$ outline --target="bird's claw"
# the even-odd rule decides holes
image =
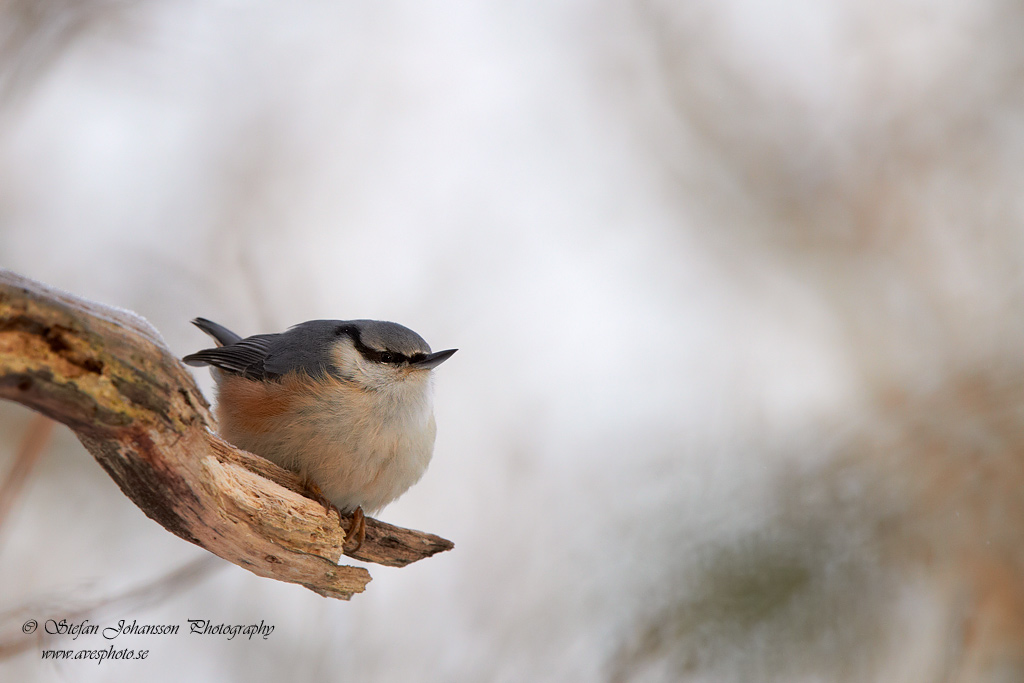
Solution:
[[[365,517],[361,507],[357,507],[352,514],[352,519],[346,534],[346,544],[349,539],[355,539],[355,546],[351,548],[346,548],[344,552],[351,553],[358,551],[361,547],[365,539],[366,530]]]

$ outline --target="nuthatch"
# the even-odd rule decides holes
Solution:
[[[217,413],[222,437],[240,448],[262,456],[283,467],[297,472],[315,495],[339,513],[354,513],[348,536],[361,542],[366,530],[362,511],[373,513],[399,497],[421,478],[432,456],[436,427],[431,400],[430,371],[453,355],[457,349],[434,352],[416,332],[395,323],[369,320],[315,320],[299,324],[282,333],[242,337],[209,320],[198,318],[192,322],[215,340],[219,346],[184,356],[184,362],[194,366],[211,365],[217,385]]]

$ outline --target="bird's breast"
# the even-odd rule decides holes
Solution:
[[[218,411],[223,436],[232,443],[314,480],[330,500],[344,510],[361,506],[370,513],[399,497],[422,476],[431,458],[436,430],[427,382],[396,387],[394,391],[368,391],[336,380],[286,376],[280,383],[257,382],[238,377],[225,377],[218,387]]]

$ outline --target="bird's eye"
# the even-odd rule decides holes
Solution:
[[[392,364],[400,362],[401,359],[399,355],[389,352],[382,352],[379,357],[380,362]]]

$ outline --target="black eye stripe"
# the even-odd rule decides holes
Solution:
[[[363,357],[371,361],[388,364],[397,364],[408,361],[407,357],[399,353],[386,351],[382,352],[366,347],[357,347]]]
[[[363,343],[360,336],[359,331],[355,326],[346,325],[335,328],[335,336],[348,336],[352,341],[354,346],[365,359],[376,362],[390,364],[398,364],[411,361],[410,357],[398,352],[392,351],[379,351],[368,346]],[[424,358],[424,354],[417,353],[412,359]]]

